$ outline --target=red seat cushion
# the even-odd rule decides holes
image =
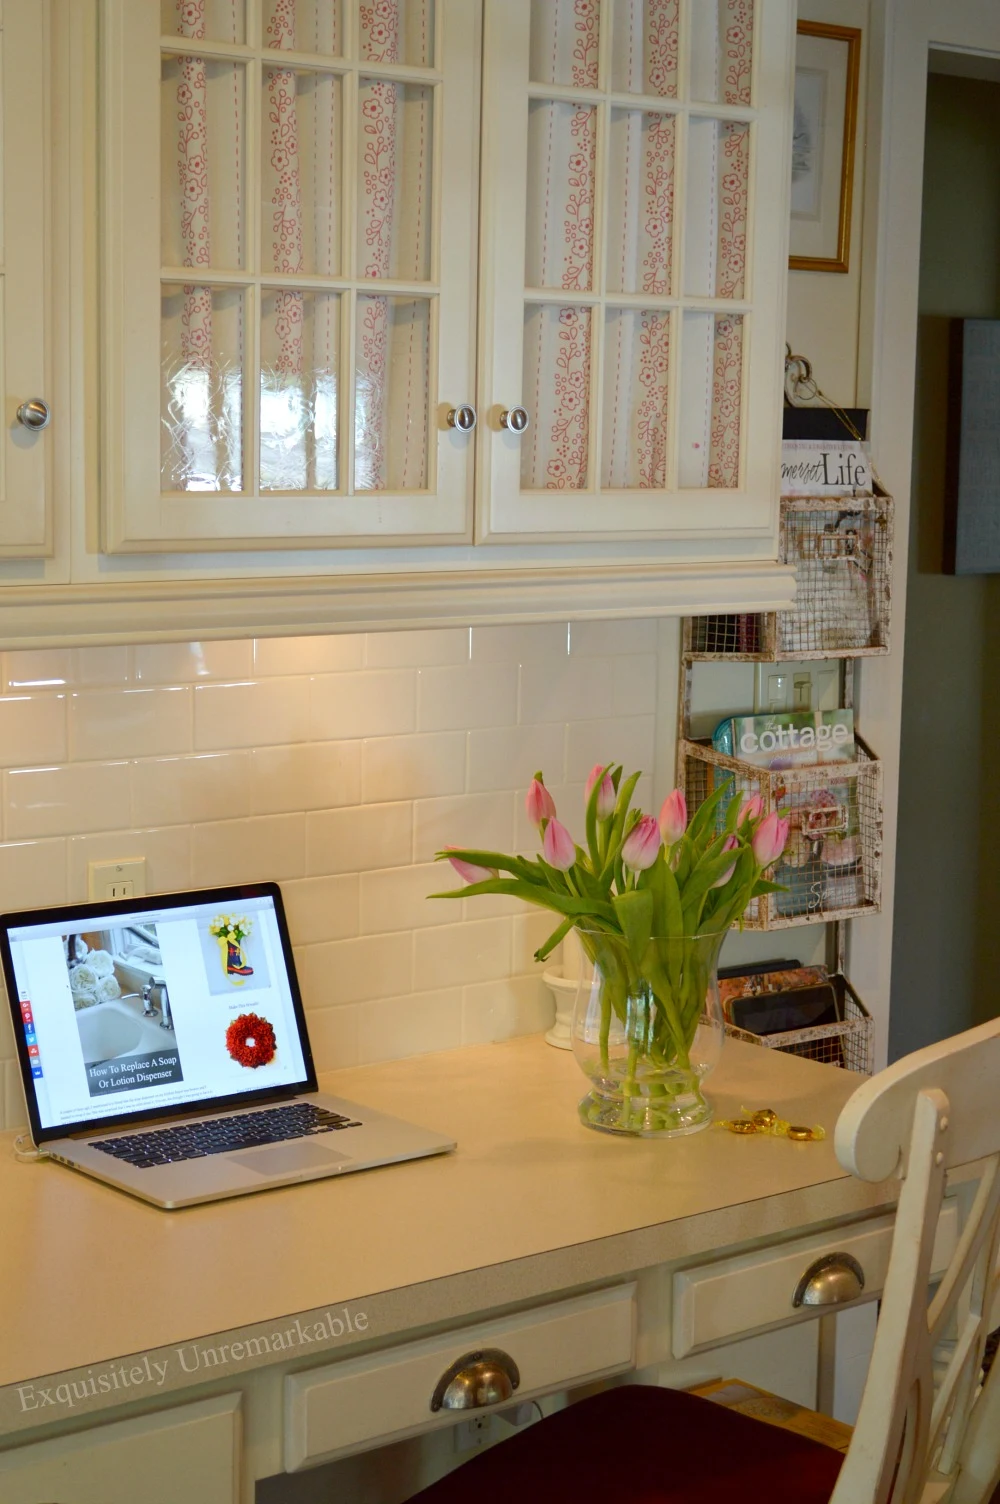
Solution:
[[[828,1504],[843,1460],[841,1454],[818,1443],[685,1392],[650,1386],[628,1385],[603,1392],[546,1418],[475,1458],[414,1497],[410,1504],[516,1504],[537,1500],[547,1504],[772,1504]]]

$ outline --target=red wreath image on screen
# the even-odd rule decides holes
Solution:
[[[274,1030],[270,1022],[254,1013],[239,1015],[228,1027],[226,1033],[226,1044],[229,1055],[242,1066],[254,1069],[267,1064],[273,1059],[276,1052],[276,1038]]]

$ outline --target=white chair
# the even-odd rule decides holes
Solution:
[[[617,1503],[641,1497],[644,1504],[690,1504],[690,1500],[739,1500],[760,1496],[772,1504],[988,1504],[1000,1478],[1000,1358],[984,1385],[980,1379],[986,1335],[1000,1320],[1000,1019],[902,1059],[858,1088],[840,1115],[836,1131],[836,1154],[846,1170],[871,1182],[902,1176],[895,1230],[871,1365],[859,1416],[843,1465],[829,1449],[688,1393],[640,1385],[611,1389],[559,1412],[475,1459],[416,1496],[422,1504],[501,1504],[518,1497],[543,1497],[547,1504]],[[954,1258],[929,1301],[931,1259],[937,1223],[950,1171],[970,1179],[970,1203]],[[945,1341],[953,1344],[946,1364],[939,1358]]]

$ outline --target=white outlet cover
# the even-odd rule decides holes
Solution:
[[[114,888],[119,887],[125,890],[120,896],[141,897],[146,895],[146,859],[141,856],[109,861],[97,861],[88,863],[88,897],[91,901],[100,902],[115,897]]]

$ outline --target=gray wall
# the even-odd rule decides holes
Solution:
[[[900,790],[890,1028],[890,1059],[999,1014],[1000,893],[1000,576],[952,577],[941,574],[949,318],[1000,316],[1000,83],[930,75],[924,184],[913,501],[905,637]]]

